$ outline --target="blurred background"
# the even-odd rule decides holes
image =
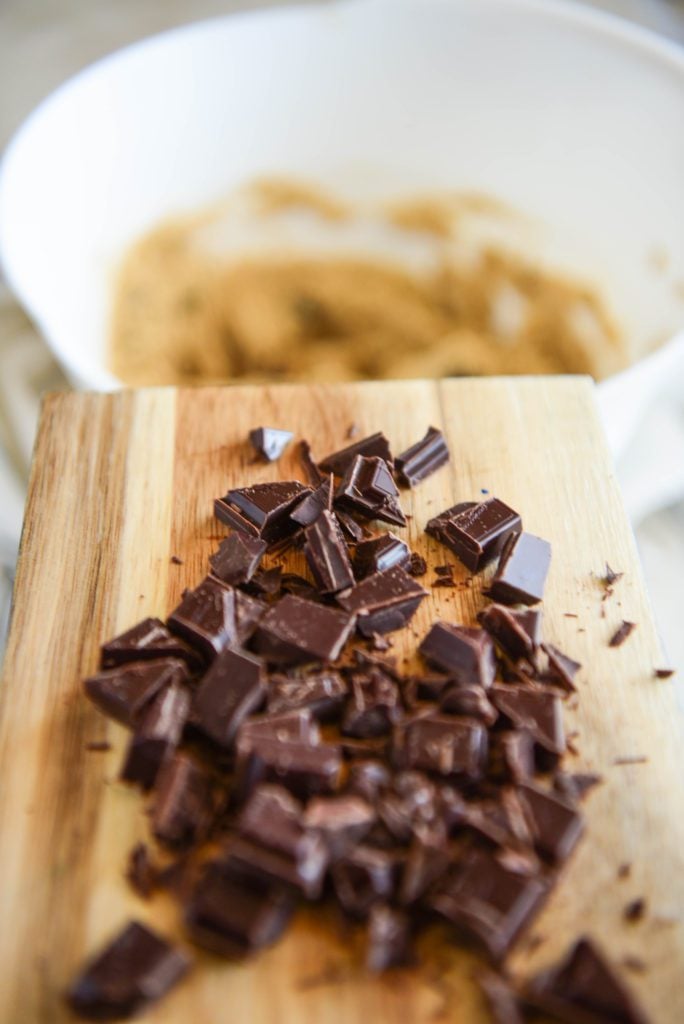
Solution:
[[[234,11],[286,4],[236,0],[99,0],[2,0],[0,7],[0,152],[29,112],[60,83],[95,60],[131,42],[173,26]],[[0,277],[0,657],[8,612],[25,489],[41,391],[69,386],[52,356]],[[684,668],[684,631],[681,626],[684,567],[684,504],[675,503],[654,513],[634,515],[636,532],[669,663]],[[646,26],[675,42],[684,43],[684,0],[596,0],[594,5]]]

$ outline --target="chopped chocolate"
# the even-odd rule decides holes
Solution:
[[[321,836],[332,859],[337,860],[360,842],[376,821],[377,815],[372,806],[359,796],[350,793],[332,797],[317,797],[309,801],[303,819],[304,827]]]
[[[506,540],[510,535],[522,531],[521,517],[497,498],[491,498],[481,503],[459,503],[428,522],[426,532],[448,547],[471,571],[477,572],[500,553]]]
[[[107,741],[92,741],[85,744],[85,749],[92,752],[106,752],[112,749],[112,745]]]
[[[481,723],[469,719],[431,713],[421,714],[405,721],[396,728],[394,738],[394,753],[397,764],[401,767],[436,773],[443,776],[461,776],[475,780],[481,778],[486,767],[487,751],[487,730]]]
[[[190,694],[181,683],[174,682],[161,691],[148,706],[129,743],[121,777],[126,781],[138,784],[145,790],[152,787],[162,766],[171,757],[179,743],[190,709]]]
[[[349,540],[355,543],[361,542],[367,537],[368,532],[352,518],[352,516],[337,507],[334,512],[342,530]]]
[[[363,542],[357,546],[353,561],[353,565],[355,576],[359,580],[375,573],[384,571],[399,565],[405,569],[410,562],[411,556],[408,546],[393,534],[389,532]]]
[[[136,893],[144,899],[149,899],[157,885],[157,870],[150,859],[148,847],[143,843],[139,843],[130,851],[126,872],[126,877],[129,883]]]
[[[191,669],[198,667],[200,663],[197,653],[183,641],[173,635],[167,627],[158,618],[146,618],[135,626],[106,643],[101,647],[101,667],[105,669],[131,662],[164,658],[178,658],[186,662]]]
[[[88,963],[69,991],[68,998],[72,1010],[79,1016],[93,1020],[111,1020],[132,1017],[161,998],[180,980],[190,967],[189,957],[142,923],[133,921],[128,923],[103,951]]]
[[[263,604],[209,576],[193,590],[186,592],[181,602],[168,618],[169,625],[210,660],[234,643],[243,643],[248,639],[258,619],[265,609]]]
[[[158,841],[172,847],[183,847],[196,843],[206,835],[211,824],[214,808],[211,781],[206,771],[194,760],[185,753],[178,752],[164,765],[157,776],[150,813],[152,830]]]
[[[499,711],[518,729],[526,729],[533,737],[536,743],[549,753],[560,755],[565,751],[565,743],[560,698],[552,691],[540,688],[533,689],[520,686],[509,686],[495,685],[490,692],[490,698]]]
[[[383,572],[379,572],[367,577],[350,589],[336,596],[338,603],[348,612],[356,616],[357,629],[363,636],[370,637],[375,633],[383,634],[403,627],[410,621],[418,606],[427,593],[401,566],[396,566]]]
[[[357,759],[363,759],[379,757],[386,758],[390,748],[390,736],[375,737],[366,739],[359,739],[341,735],[340,740],[340,747],[345,758],[350,761]]]
[[[552,644],[544,642],[541,646],[548,659],[548,667],[543,677],[545,681],[559,686],[567,692],[577,692],[574,680],[577,673],[581,668],[581,664],[563,653]]]
[[[488,689],[495,679],[496,667],[494,645],[488,633],[482,629],[460,626],[444,622],[436,622],[422,641],[418,649],[421,654],[431,665],[446,672],[458,683],[481,686]]]
[[[261,456],[265,461],[273,462],[279,459],[293,438],[293,433],[289,431],[275,428],[262,427],[254,429],[249,432],[249,439],[257,454]]]
[[[316,588],[311,582],[301,575],[294,573],[283,573],[281,577],[281,591],[285,593],[289,593],[301,598],[313,601],[322,601],[321,596]]]
[[[427,562],[420,554],[413,552],[410,558],[410,562],[407,570],[412,577],[421,577],[427,573]]]
[[[466,685],[449,686],[439,699],[440,710],[449,714],[464,715],[480,720],[488,727],[492,726],[498,717],[498,712],[488,699],[486,692],[481,686],[472,684]]]
[[[605,572],[602,581],[607,588],[612,587],[624,576],[624,572],[615,572],[606,561],[605,568]]]
[[[646,910],[646,901],[642,898],[636,898],[628,903],[624,909],[623,915],[626,921],[633,923],[640,921],[644,917]]]
[[[306,477],[312,487],[316,488],[324,481],[324,476],[319,470],[311,455],[311,449],[310,445],[305,439],[299,442],[299,457]]]
[[[654,671],[655,678],[662,679],[666,679],[670,678],[674,675],[676,670],[671,668],[656,668]]]
[[[351,699],[347,706],[341,725],[343,734],[360,738],[366,738],[378,736],[388,733],[403,717],[403,710],[397,685],[387,674],[378,669],[373,669],[366,675],[356,672],[351,678]]]
[[[417,771],[403,771],[396,775],[390,790],[381,796],[378,802],[378,809],[383,822],[388,830],[400,844],[408,844],[416,835],[425,838],[427,834],[442,841],[446,840],[446,829],[438,807],[438,792],[436,786],[424,773]]]
[[[256,715],[247,718],[239,728],[239,738],[243,743],[261,739],[277,741],[297,741],[316,746],[320,741],[320,730],[318,724],[313,718],[311,710],[307,708],[300,708],[280,712]]]
[[[526,1002],[568,1024],[598,1024],[609,1021],[621,1024],[647,1024],[647,1019],[621,981],[591,940],[585,937],[575,944],[561,963],[537,976],[531,983],[525,995]]]
[[[522,728],[517,730],[497,732],[492,737],[492,758],[495,774],[501,774],[505,778],[517,784],[530,778],[535,773],[534,740],[531,734]]]
[[[541,632],[542,612],[536,609],[527,609],[523,611],[513,610],[498,604],[491,604],[476,616],[481,625],[494,639],[505,653],[514,661],[523,658],[532,659],[541,642]]]
[[[623,620],[620,626],[611,637],[609,641],[609,647],[618,647],[622,645],[633,631],[637,627],[635,623]]]
[[[603,781],[601,775],[589,773],[567,773],[558,771],[554,774],[553,783],[555,791],[571,802],[581,801],[592,788]]]
[[[323,721],[336,717],[348,692],[346,683],[339,674],[333,671],[324,671],[310,674],[303,677],[271,676],[267,699],[268,712],[280,712],[306,708],[317,718]]]
[[[409,905],[421,900],[432,885],[445,875],[452,861],[452,854],[445,842],[416,836],[411,844],[403,869],[398,896],[399,902],[404,905]]]
[[[258,567],[261,559],[267,548],[266,542],[241,531],[235,531],[222,541],[218,549],[209,559],[212,574],[224,583],[234,586],[248,582],[252,578]]]
[[[398,456],[395,460],[395,469],[401,483],[409,487],[413,487],[424,480],[444,465],[449,461],[449,451],[441,431],[433,427],[429,427],[425,436]]]
[[[332,473],[339,477],[344,476],[348,468],[357,456],[381,458],[390,468],[394,465],[388,441],[380,431],[336,452],[329,455],[319,462],[318,467],[325,472]]]
[[[354,585],[354,576],[346,545],[339,526],[334,516],[329,511],[323,511],[312,525],[308,526],[305,531],[304,553],[319,590],[323,594],[334,594]]]
[[[152,699],[169,684],[185,682],[189,677],[186,663],[176,658],[160,658],[153,660],[124,663],[116,667],[102,671],[84,681],[85,692],[98,709],[118,722],[130,728],[135,726]]]
[[[348,467],[336,492],[335,504],[342,509],[359,515],[368,519],[379,520],[401,526],[406,526],[406,520],[397,500],[398,492],[387,463],[382,458],[357,455]]]
[[[248,589],[258,596],[271,599],[277,596],[280,592],[282,584],[282,569],[280,564],[269,569],[261,569],[257,570],[249,584],[243,585],[246,590]],[[265,611],[262,605],[261,612]]]
[[[490,1013],[492,1024],[523,1024],[525,1020],[520,1002],[512,985],[502,974],[491,971],[479,971],[475,977]]]
[[[363,918],[367,916],[374,904],[391,898],[395,890],[397,870],[397,860],[391,852],[366,845],[358,845],[343,859],[334,864],[331,870],[332,881],[337,898],[344,911],[352,917]]]
[[[239,727],[243,720],[263,703],[266,690],[264,669],[261,660],[245,652],[229,649],[217,657],[202,680],[194,698],[195,721],[201,730],[220,746],[228,748],[232,745]]]
[[[341,781],[342,759],[340,746],[332,744],[313,745],[299,740],[282,740],[276,737],[240,735],[237,745],[237,767],[239,787],[242,793],[247,794],[260,782],[270,782],[283,785],[302,799],[315,795],[333,793],[339,789]]]
[[[369,915],[367,939],[366,966],[368,970],[375,973],[384,971],[390,968],[408,965],[413,961],[409,920],[406,914],[385,904],[377,904],[371,908]]]
[[[316,661],[331,662],[338,657],[355,624],[355,619],[353,615],[288,594],[266,612],[259,622],[253,642],[256,650],[270,662],[280,664],[293,664]]]
[[[513,604],[520,603],[528,605],[535,604],[542,600],[545,583],[551,560],[551,545],[545,540],[525,532],[509,534],[502,549],[498,566],[490,587],[491,596],[496,600],[505,604]]]
[[[315,523],[323,511],[332,512],[334,481],[332,474],[326,479],[314,491],[306,496],[296,506],[291,514],[291,519],[301,527],[308,527]]]
[[[347,783],[346,787],[347,791],[360,797],[369,804],[375,804],[382,791],[390,785],[391,777],[390,770],[382,761],[371,759],[353,761],[349,767]]]
[[[532,837],[535,848],[541,856],[557,865],[565,862],[580,839],[583,829],[583,822],[581,816],[572,804],[559,796],[527,783],[519,786],[515,792],[522,806]]]
[[[438,702],[445,690],[452,685],[452,681],[449,676],[436,673],[414,676],[411,681],[414,695],[416,700],[421,701]]]
[[[286,538],[297,529],[297,524],[292,522],[291,514],[295,507],[311,489],[297,481],[255,484],[249,487],[230,490],[224,497],[216,499],[214,504],[215,514],[218,519],[227,525],[262,539],[271,545]]]

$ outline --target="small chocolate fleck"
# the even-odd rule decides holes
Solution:
[[[644,755],[634,755],[630,756],[626,756],[615,758],[612,763],[617,766],[641,764],[649,762],[649,758]]]
[[[623,879],[628,878],[631,874],[632,867],[630,863],[622,863],[619,867],[617,873],[617,877],[622,880]]]
[[[635,923],[639,921],[645,916],[646,910],[646,902],[644,898],[639,897],[629,902],[624,908],[623,915],[626,920],[631,923]]]
[[[609,647],[618,647],[622,645],[633,631],[637,627],[635,623],[623,620],[620,626],[611,637],[609,641]]]
[[[184,564],[182,559],[175,555],[172,555],[170,559],[171,563],[175,564],[176,565],[182,565]]]
[[[91,741],[86,744],[86,750],[94,752],[105,752],[111,750],[112,746],[109,742],[105,741]]]
[[[675,669],[669,668],[656,668],[654,671],[655,678],[662,679],[667,679],[672,677],[675,673]]]

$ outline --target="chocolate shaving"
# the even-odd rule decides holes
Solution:
[[[609,641],[609,647],[619,647],[624,643],[636,627],[635,623],[623,620],[620,626],[611,637]]]

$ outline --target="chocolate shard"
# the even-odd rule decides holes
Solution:
[[[196,724],[206,735],[221,747],[231,748],[239,727],[246,717],[260,707],[264,700],[266,691],[266,682],[263,664],[259,658],[241,651],[228,649],[217,657],[202,680],[195,694],[193,704]]]
[[[329,455],[319,462],[318,466],[322,470],[340,477],[344,475],[348,468],[357,456],[372,457],[380,458],[392,468],[393,460],[388,442],[382,432],[378,432]]]
[[[178,752],[161,768],[154,787],[151,811],[151,823],[153,834],[159,842],[175,848],[186,847],[198,842],[205,837],[211,825],[214,809],[212,786],[210,778],[205,770],[187,754]]]
[[[397,566],[407,569],[412,555],[407,545],[393,534],[389,532],[362,542],[357,545],[353,561],[354,572],[357,579],[362,579],[375,573],[384,571]]]
[[[247,735],[239,737],[236,748],[237,758],[236,762],[238,786],[241,793],[247,795],[261,782],[269,782],[282,785],[304,800],[313,795],[335,793],[340,787],[343,762],[340,747],[334,744],[323,744],[313,745],[304,741],[264,736],[256,737]]]
[[[241,958],[276,941],[285,929],[295,908],[295,896],[289,888],[281,885],[251,884],[242,877],[234,877],[220,864],[212,863],[207,868],[194,889],[185,911],[185,923],[192,940],[203,948],[230,958]]]
[[[406,519],[398,503],[398,492],[388,465],[382,458],[357,455],[348,467],[336,492],[335,505],[346,511],[355,513],[367,519],[378,520],[401,526],[406,526]]]
[[[439,704],[440,710],[449,714],[464,715],[469,716],[483,722],[489,729],[498,718],[498,712],[488,699],[486,691],[479,685],[459,685],[449,686],[439,698]]]
[[[623,644],[636,627],[636,623],[623,620],[621,624],[611,637],[609,641],[609,647],[618,647]]]
[[[255,649],[270,662],[276,664],[293,664],[318,661],[327,662],[334,661],[339,655],[355,624],[355,616],[288,594],[266,612],[258,625],[253,642]]]
[[[283,573],[281,577],[281,591],[284,595],[287,593],[311,601],[320,602],[322,598],[314,584],[299,574],[295,573]]]
[[[547,689],[496,685],[490,690],[490,699],[501,713],[518,729],[525,729],[531,734],[536,743],[551,754],[560,755],[565,751],[565,742],[560,699],[556,693]]]
[[[554,775],[553,782],[554,790],[571,803],[581,801],[593,787],[604,781],[600,775],[592,773],[566,773],[558,770]]]
[[[436,785],[423,773],[418,771],[402,771],[395,776],[390,790],[382,795],[378,801],[378,810],[384,824],[396,841],[401,844],[409,844],[416,835],[423,836],[428,833],[434,838],[439,836],[445,841],[446,833],[438,804]]]
[[[509,534],[502,549],[498,566],[490,587],[490,593],[495,600],[507,604],[520,603],[530,605],[538,603],[543,597],[544,587],[551,560],[551,546],[546,540],[525,532]]]
[[[311,454],[311,445],[305,440],[299,441],[299,457],[306,477],[309,483],[313,488],[317,488],[324,480],[324,476],[319,470]]]
[[[130,728],[135,726],[152,699],[169,684],[186,682],[189,676],[186,662],[173,658],[161,658],[153,660],[124,663],[116,667],[102,671],[84,681],[85,694],[101,711],[118,722]]]
[[[522,806],[535,848],[541,856],[556,865],[564,863],[569,857],[580,838],[584,828],[582,817],[573,805],[561,797],[526,782],[516,789],[516,795]]]
[[[476,573],[496,557],[502,549],[507,537],[522,530],[522,521],[520,515],[496,498],[491,498],[479,503],[459,503],[429,521],[425,532],[434,537],[452,551],[468,569]]]
[[[411,844],[403,870],[398,897],[400,904],[411,905],[422,899],[430,888],[444,876],[452,862],[452,854],[446,842],[442,840],[435,840],[429,837],[416,837]]]
[[[307,527],[313,525],[324,511],[332,512],[334,488],[334,479],[331,473],[316,489],[301,500],[291,513],[291,518],[298,526]]]
[[[362,541],[368,536],[367,531],[353,519],[351,515],[336,507],[334,511],[335,516],[345,536],[352,542],[357,544]]]
[[[376,973],[395,967],[405,966],[413,962],[413,953],[409,920],[406,914],[385,904],[376,904],[370,911],[368,923],[367,936],[366,966],[369,971]]]
[[[541,644],[541,632],[542,614],[540,610],[532,609],[521,611],[509,609],[502,605],[493,603],[478,614],[478,620],[484,629],[493,637],[505,654],[514,661],[522,658],[531,659]]]
[[[535,772],[535,763],[534,750],[535,742],[531,734],[523,729],[498,732],[492,735],[491,758],[491,769],[493,775],[517,783],[523,782],[530,778]]]
[[[190,960],[186,954],[170,945],[167,941],[143,924],[132,920],[101,953],[88,963],[69,991],[68,1000],[73,1011],[81,1017],[92,1020],[113,1020],[132,1017],[161,998],[183,977],[190,967]]]
[[[412,577],[423,577],[427,572],[427,563],[424,557],[417,553],[413,552],[410,559],[410,563],[407,570]]]
[[[347,685],[339,673],[332,671],[322,671],[308,674],[303,677],[272,676],[270,680],[267,699],[267,710],[274,713],[300,709],[308,709],[314,717],[322,721],[334,719],[340,711],[348,692]]]
[[[158,870],[151,860],[148,847],[143,843],[138,843],[130,852],[126,869],[126,879],[137,894],[144,899],[149,899],[158,885]]]
[[[346,544],[335,517],[329,511],[323,511],[312,525],[306,528],[305,535],[304,554],[319,590],[323,594],[334,594],[354,585],[354,576]]]
[[[366,803],[374,805],[383,791],[389,787],[391,779],[390,769],[382,761],[369,758],[355,761],[350,764],[346,788],[348,792],[361,797]]]
[[[356,918],[366,918],[374,904],[393,898],[395,892],[398,869],[398,862],[392,852],[361,844],[352,849],[346,857],[332,866],[331,873],[334,890],[342,909],[350,916]]]
[[[263,427],[254,429],[249,432],[249,440],[257,454],[269,462],[277,461],[282,455],[294,436],[292,432],[276,428]]]
[[[537,976],[531,983],[525,994],[525,1002],[569,1024],[604,1024],[608,1022],[623,1024],[647,1024],[648,1019],[592,940],[584,936],[575,944],[561,963]]]
[[[513,986],[502,974],[491,971],[480,971],[475,977],[489,1010],[492,1024],[524,1024],[525,1019],[521,1003]]]
[[[427,595],[427,591],[398,565],[390,569],[368,576],[349,590],[338,595],[336,600],[348,612],[356,616],[357,629],[363,636],[372,637],[374,633],[384,634],[403,627],[409,622],[423,598]]]
[[[419,651],[429,664],[448,673],[455,682],[467,685],[478,685],[488,689],[494,681],[496,670],[494,645],[488,633],[482,629],[461,626],[443,622],[436,622],[431,628],[420,644]]]
[[[434,427],[429,427],[425,436],[398,456],[395,460],[395,469],[401,483],[409,487],[413,487],[424,480],[444,465],[449,461],[449,451],[442,432]]]
[[[416,700],[421,701],[438,702],[441,696],[453,684],[450,675],[436,673],[427,673],[412,677],[412,691]]]
[[[175,682],[160,692],[147,708],[129,743],[121,775],[123,780],[140,785],[144,789],[149,789],[154,785],[160,769],[176,750],[189,714],[191,698],[188,691],[182,684]]]
[[[351,698],[347,706],[341,725],[342,734],[361,738],[380,736],[389,732],[403,717],[403,710],[397,685],[387,674],[378,669],[371,669],[368,674],[354,673],[351,680]]]
[[[360,842],[369,831],[377,819],[377,814],[373,807],[359,796],[351,794],[342,794],[334,797],[314,797],[307,805],[303,819],[304,827],[322,838],[332,860],[337,860]]]
[[[195,589],[185,593],[181,602],[168,618],[169,625],[202,653],[206,659],[211,660],[232,644],[245,642],[251,634],[258,619],[266,609],[263,604],[209,576],[204,579]]]
[[[313,718],[311,710],[306,707],[278,712],[256,715],[245,720],[239,730],[239,737],[243,744],[263,739],[277,741],[294,741],[316,746],[320,741],[320,731],[317,721]]]
[[[214,508],[216,517],[222,522],[229,526],[262,539],[270,545],[289,537],[297,528],[297,524],[292,522],[291,514],[295,507],[311,489],[297,481],[256,484],[248,487],[230,490],[224,497],[215,500]]]
[[[427,712],[406,720],[395,729],[394,740],[394,756],[398,766],[437,774],[443,776],[459,776],[478,781],[483,775],[486,767],[487,753],[487,730],[481,723],[468,719]]]
[[[486,849],[472,848],[456,866],[453,872],[438,888],[429,904],[432,909],[478,945],[496,962],[504,958],[520,933],[536,914],[549,890],[549,882],[540,876],[527,875],[511,870],[500,863],[494,853]]]
[[[146,618],[136,625],[103,645],[101,649],[101,667],[105,669],[131,662],[164,658],[177,658],[186,662],[191,670],[201,666],[201,660],[194,649],[177,637],[158,618]]]
[[[266,542],[241,531],[235,531],[221,542],[218,549],[209,559],[212,574],[221,581],[231,586],[237,586],[251,580],[259,565],[261,559],[267,548]]]
[[[575,692],[577,688],[574,682],[575,676],[582,666],[550,643],[545,643],[541,646],[548,659],[548,666],[543,676],[544,681],[559,686],[567,692]]]

